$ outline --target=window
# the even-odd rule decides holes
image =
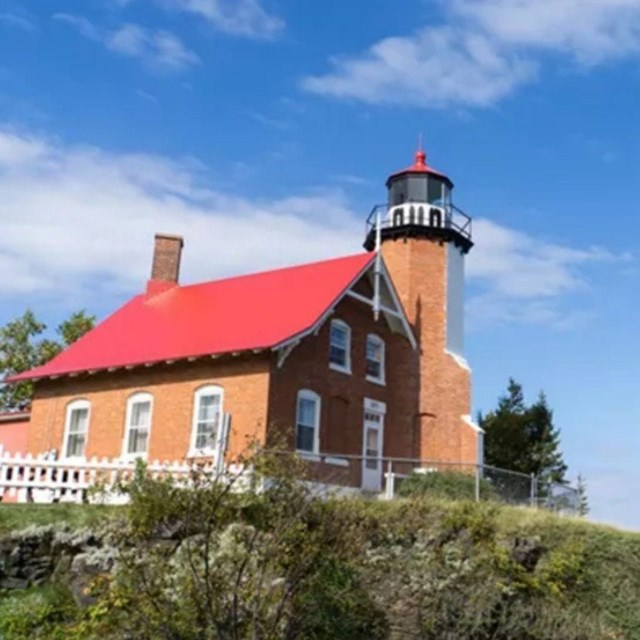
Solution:
[[[351,373],[350,351],[350,342],[351,332],[349,327],[345,322],[336,319],[331,321],[330,332],[330,367],[334,369],[348,373]]]
[[[366,376],[368,380],[382,384],[385,382],[385,344],[383,340],[376,335],[371,334],[367,336],[366,345]]]
[[[302,390],[298,392],[296,418],[296,450],[305,452],[318,453],[319,447],[320,397],[315,393],[308,390]]]
[[[191,447],[192,453],[202,455],[211,455],[214,451],[222,419],[223,389],[218,386],[210,385],[197,390],[195,394]]]
[[[124,457],[133,458],[146,455],[148,449],[149,435],[151,423],[152,409],[152,396],[148,393],[137,393],[128,400],[127,407],[124,453]]]
[[[89,420],[90,403],[85,400],[78,400],[69,404],[67,408],[63,449],[63,456],[66,458],[78,458],[84,456]]]

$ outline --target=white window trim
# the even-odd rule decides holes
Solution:
[[[387,407],[385,402],[380,401],[368,398],[364,398],[364,410],[369,412],[382,414],[385,415],[386,413]]]
[[[224,415],[223,402],[224,404],[224,388],[218,385],[212,384],[198,388],[195,392],[194,397],[190,443],[188,457],[211,457],[215,455],[216,449],[216,445],[220,436],[220,431],[223,427]],[[200,399],[208,395],[217,395],[220,397],[219,410],[220,418],[219,416],[218,431],[215,440],[211,447],[198,449],[196,448],[197,430]]]
[[[386,385],[386,345],[384,340],[376,334],[367,334],[366,341],[367,343],[370,339],[376,341],[381,347],[382,356],[380,364],[380,368],[381,376],[377,377],[366,375],[366,380],[370,382],[384,386]],[[367,344],[365,342],[365,361],[367,357],[366,352]]]
[[[330,359],[331,343],[331,330],[334,324],[343,328],[346,330],[347,339],[346,352],[346,365],[341,365],[334,363],[329,360],[329,365],[330,369],[343,373],[351,375],[352,371],[351,366],[351,328],[347,323],[339,319],[335,318],[331,320],[329,335],[329,357]]]
[[[153,420],[154,402],[154,398],[152,394],[148,392],[137,392],[128,398],[127,403],[121,459],[128,461],[134,461],[137,459],[147,460],[151,441],[151,436]],[[144,453],[128,453],[128,442],[132,409],[133,405],[139,402],[145,402],[150,401],[149,424],[147,439],[147,451]]]
[[[87,409],[87,425],[85,435],[85,451],[87,446],[90,423],[91,415],[91,403],[87,400],[80,399],[73,401],[68,404],[66,409],[65,424],[61,454],[60,457],[66,460],[85,460],[87,455],[77,456],[68,456],[66,455],[71,420],[71,415],[74,410],[81,409]]]
[[[298,391],[296,398],[295,440],[296,452],[304,456],[317,455],[320,450],[320,428],[321,406],[321,397],[316,393],[307,389],[302,389]],[[316,405],[313,451],[303,450],[297,448],[297,432],[299,421],[299,402],[301,398],[307,399],[315,401]]]
[[[332,456],[328,456],[324,458],[324,462],[329,465],[337,466],[342,467],[350,467],[349,459]]]

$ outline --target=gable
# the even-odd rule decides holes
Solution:
[[[344,291],[325,312],[312,327],[274,347],[278,352],[278,367],[281,367],[291,351],[307,336],[318,332],[320,328],[333,313],[341,301],[348,299],[358,301],[369,308],[374,318],[381,317],[385,320],[391,332],[406,337],[413,349],[417,349],[417,342],[394,287],[387,269],[381,257],[377,260],[375,254],[369,254],[375,257],[363,271]]]

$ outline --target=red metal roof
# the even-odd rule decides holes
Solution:
[[[400,171],[394,173],[389,176],[387,183],[394,178],[408,173],[413,174],[420,174],[424,173],[437,176],[447,181],[452,187],[453,184],[449,177],[433,168],[428,165],[426,161],[426,153],[422,150],[418,150],[415,156],[415,160],[414,164]]]
[[[7,381],[42,378],[80,372],[232,352],[271,348],[312,328],[322,316],[364,272],[376,257],[372,252],[342,258],[187,286],[176,286],[154,294],[136,296],[95,328],[48,363],[25,373],[10,377]]]

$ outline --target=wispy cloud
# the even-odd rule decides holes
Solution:
[[[156,3],[171,10],[189,13],[204,19],[215,28],[228,34],[256,39],[273,39],[283,30],[285,24],[283,19],[267,11],[259,0],[155,0]]]
[[[426,27],[410,35],[381,39],[364,52],[332,58],[330,72],[302,79],[303,88],[314,93],[377,104],[404,104],[421,107],[440,108],[456,105],[476,107],[488,106],[511,94],[520,86],[538,77],[544,54],[568,55],[579,64],[588,67],[635,54],[640,51],[640,3],[636,0],[481,0],[442,0],[446,20],[442,25]]]
[[[135,24],[127,23],[114,30],[102,29],[84,17],[61,13],[53,15],[56,20],[66,23],[74,28],[82,35],[87,38],[100,43],[109,50],[119,54],[141,60],[148,66],[155,69],[169,71],[180,71],[195,65],[199,64],[200,60],[196,53],[188,49],[176,35],[164,30],[150,30]]]
[[[635,0],[454,0],[452,4],[452,16],[469,22],[472,28],[481,29],[504,46],[525,49],[546,50],[568,54],[582,64],[591,65],[626,56],[640,51],[640,4]]]
[[[508,95],[515,86],[530,79],[535,73],[535,67],[517,56],[505,56],[486,35],[449,27],[424,29],[413,36],[388,38],[377,42],[364,54],[351,57],[337,57],[332,60],[333,72],[325,75],[303,79],[303,87],[309,91],[341,98],[357,99],[369,103],[403,105],[422,107],[444,107],[454,104],[486,106]]]
[[[140,289],[148,274],[151,237],[155,231],[183,233],[187,242],[184,276],[187,282],[361,251],[362,212],[350,207],[342,190],[324,188],[275,199],[250,199],[212,184],[206,168],[193,160],[179,160],[147,154],[118,154],[93,146],[71,145],[43,135],[0,126],[0,270],[0,295],[80,295],[87,306],[104,295],[105,290],[122,294]],[[596,248],[578,249],[556,245],[484,219],[474,223],[476,245],[469,255],[468,274],[472,288],[468,309],[472,326],[533,323],[560,327],[583,321],[587,313],[575,296],[589,290],[590,269],[597,265],[608,266],[624,258]]]
[[[291,121],[281,118],[273,117],[254,110],[250,110],[246,112],[249,117],[258,123],[266,127],[282,131],[289,129],[291,126]]]
[[[8,27],[16,28],[31,32],[36,31],[36,24],[29,18],[23,15],[10,12],[0,13],[0,24],[4,25]]]
[[[468,306],[470,325],[477,328],[492,324],[510,324],[515,323],[540,324],[560,328],[570,328],[589,319],[591,313],[582,308],[566,308],[565,301],[572,295],[588,291],[588,269],[599,264],[628,263],[633,258],[626,254],[618,255],[598,247],[578,249],[544,241],[510,228],[502,226],[485,219],[474,220],[474,238],[476,245],[468,256],[468,276],[475,289],[475,294],[469,299]]]
[[[143,89],[137,88],[134,93],[141,99],[154,104],[158,104],[158,98],[152,94],[145,91]]]
[[[152,237],[157,230],[184,234],[186,241],[184,280],[192,281],[351,253],[360,250],[361,220],[350,211],[341,192],[329,190],[277,199],[253,200],[213,187],[206,180],[206,169],[193,160],[177,160],[146,154],[115,154],[96,147],[68,145],[54,139],[0,127],[0,222],[4,231],[0,236],[0,295],[83,295],[88,307],[107,291],[121,295],[142,289],[148,275]]]

